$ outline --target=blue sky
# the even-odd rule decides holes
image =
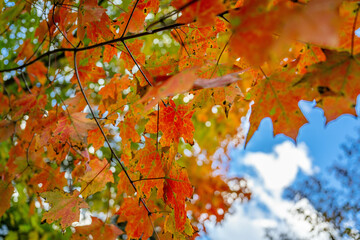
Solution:
[[[309,234],[311,226],[290,212],[296,206],[301,203],[311,211],[315,211],[309,203],[305,201],[296,203],[284,198],[282,192],[300,176],[299,171],[309,175],[326,171],[331,164],[342,155],[341,144],[346,143],[348,138],[357,138],[360,127],[360,121],[357,117],[349,115],[343,115],[327,124],[322,109],[315,107],[315,102],[309,102],[301,101],[298,105],[309,122],[300,128],[296,143],[290,138],[282,134],[273,137],[272,123],[269,118],[263,120],[245,149],[243,147],[231,150],[231,155],[230,175],[246,176],[253,191],[253,198],[249,203],[234,204],[235,214],[227,216],[223,224],[214,226],[214,222],[207,222],[208,235],[202,239],[248,239],[257,240],[264,239],[263,228],[268,227],[274,227],[286,230],[285,222],[292,227],[292,231],[307,239],[313,239],[314,235]],[[319,235],[315,239],[327,239],[326,235]],[[356,110],[359,116],[360,110],[360,104],[357,104]]]
[[[307,119],[309,123],[302,126],[299,131],[297,139],[297,143],[305,143],[309,149],[309,152],[314,164],[322,168],[328,166],[328,163],[333,161],[341,153],[340,148],[340,144],[344,143],[348,137],[356,137],[357,129],[360,128],[360,121],[357,117],[347,114],[341,116],[325,125],[326,120],[322,109],[315,107],[313,102],[301,101],[299,104],[300,108]],[[233,154],[245,155],[249,152],[263,152],[267,153],[272,152],[274,146],[285,141],[293,141],[292,139],[282,134],[277,135],[273,137],[272,121],[267,117],[261,123],[258,130],[248,144],[245,150],[243,149],[234,149]],[[357,114],[359,114],[359,104],[357,104],[356,109]],[[360,98],[358,97],[357,102],[359,102]]]

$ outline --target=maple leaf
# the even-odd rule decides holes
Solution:
[[[119,210],[116,214],[119,215],[119,221],[125,221],[127,222],[125,230],[126,233],[130,239],[137,238],[148,239],[152,235],[153,231],[152,225],[150,221],[150,217],[144,206],[140,203],[138,199],[134,198],[126,198],[123,203]]]
[[[87,206],[82,196],[89,200],[91,212],[106,213],[109,223],[115,212],[119,217],[118,222],[127,222],[125,230],[128,238],[149,238],[156,232],[160,239],[187,239],[196,237],[196,224],[204,224],[204,216],[214,216],[219,223],[230,209],[233,198],[250,199],[251,194],[241,178],[228,179],[224,176],[214,175],[213,162],[223,149],[225,159],[227,150],[249,140],[265,117],[272,118],[275,134],[283,133],[295,139],[299,128],[306,122],[298,107],[298,100],[316,100],[329,121],[344,113],[355,114],[356,99],[359,92],[359,38],[357,32],[360,7],[356,1],[329,0],[294,1],[278,0],[242,0],[234,1],[212,0],[172,0],[164,4],[157,0],[108,1],[80,0],[48,1],[44,6],[48,11],[40,17],[35,14],[42,6],[30,0],[26,3],[16,0],[14,5],[0,2],[0,25],[2,53],[0,75],[0,141],[15,136],[1,145],[0,172],[10,175],[0,175],[0,193],[4,195],[0,202],[0,215],[8,211],[10,219],[16,214],[18,203],[9,205],[14,188],[24,189],[28,198],[33,199],[40,193],[51,206],[50,211],[44,214],[44,220],[50,223],[59,221],[63,229],[79,219],[79,209]],[[103,238],[116,239],[122,232],[116,227],[93,217],[91,226],[76,227],[73,239]],[[248,110],[253,100],[249,134],[246,141],[240,125]],[[81,185],[82,192],[64,193],[61,189],[68,185],[65,173],[73,177],[69,184],[71,190]],[[115,177],[109,170],[109,163],[115,159]],[[77,85],[74,68],[77,68],[82,86]],[[101,128],[111,144],[104,144]],[[151,109],[156,103],[161,110],[155,112]],[[91,120],[85,112],[85,108],[91,110]],[[93,146],[100,160],[90,152]],[[32,205],[31,214],[37,214]],[[190,202],[193,191],[196,197]],[[197,144],[194,148],[186,143]],[[74,52],[77,60],[74,67]]]
[[[145,180],[140,181],[136,184],[141,192],[146,196],[149,196],[152,188],[157,188],[157,193],[161,198],[163,191],[163,185],[164,179],[160,179],[166,176],[162,168],[162,164],[160,159],[160,155],[157,151],[155,146],[156,142],[146,137],[145,147],[137,152],[135,156],[135,160],[138,161],[134,170],[139,171],[141,175],[140,176],[140,180],[143,179]],[[153,178],[155,180],[146,180]]]
[[[309,45],[302,49],[302,50],[298,63],[297,68],[299,71],[299,73],[304,74],[307,72],[307,68],[313,64],[327,60],[326,59],[326,57],[323,51],[318,47],[314,46],[309,46]]]
[[[181,93],[185,92],[192,88],[194,82],[197,78],[196,72],[198,68],[190,68],[192,69],[187,69],[171,77],[167,80],[156,86],[151,88],[147,93],[141,100],[140,102],[144,102],[150,99],[152,99],[148,105],[146,109],[147,111],[153,106],[161,99],[168,96],[172,96]]]
[[[129,111],[125,114],[123,122],[122,120],[118,125],[120,133],[120,137],[122,138],[122,142],[123,146],[130,145],[130,141],[136,143],[136,142],[140,142],[141,138],[139,134],[136,130],[138,127],[138,120],[139,122],[141,116],[140,115],[138,109],[135,107]]]
[[[28,70],[29,77],[31,82],[34,83],[36,82],[37,79],[43,86],[45,84],[47,79],[46,76],[47,72],[47,68],[45,66],[42,62],[36,62],[33,67]]]
[[[98,218],[94,217],[91,217],[92,222],[91,224],[87,226],[83,226],[75,227],[76,232],[72,239],[89,239],[90,234],[94,239],[104,239],[115,240],[124,232],[119,229],[119,228],[112,224],[107,224],[102,221]]]
[[[178,9],[181,9],[182,15],[177,21],[183,23],[191,23],[196,18],[198,26],[204,26],[213,25],[215,22],[215,16],[220,13],[226,10],[226,6],[219,0],[202,0],[193,2],[190,0],[176,0],[171,2],[172,6]],[[184,6],[188,6],[185,9]]]
[[[12,196],[14,192],[14,188],[11,182],[6,181],[2,178],[1,178],[0,185],[0,192],[1,196],[0,201],[0,217],[5,213],[8,208],[10,208],[10,201]],[[0,176],[1,177],[1,174]]]
[[[1,120],[0,123],[0,141],[4,141],[8,139],[15,131],[15,124],[12,122],[8,120]]]
[[[341,26],[338,31],[339,39],[339,46],[336,50],[340,51],[342,50],[352,52],[357,55],[360,51],[360,37],[354,33],[354,30],[358,29],[360,19],[358,16],[359,10],[359,6],[357,2],[344,1],[341,6],[339,10],[339,14],[341,19]]]
[[[134,82],[129,79],[128,75],[121,76],[120,74],[115,74],[114,76],[108,84],[99,91],[99,93],[102,97],[102,100],[99,109],[102,112],[107,112],[105,111],[113,112],[118,110],[124,105],[128,102],[128,100],[123,98],[123,91],[128,88],[134,86]]]
[[[310,94],[314,95],[319,104],[324,110],[324,114],[328,122],[335,119],[339,116],[346,113],[356,115],[355,109],[356,99],[360,91],[359,87],[360,82],[357,76],[360,74],[359,55],[353,56],[346,52],[342,52],[326,51],[326,55],[327,61],[313,65],[308,69],[308,73],[303,77],[299,83],[303,86],[310,87],[313,89],[314,93],[308,92],[308,96]]]
[[[234,27],[234,33],[230,41],[230,46],[239,56],[244,57],[253,65],[260,65],[266,61],[278,58],[286,53],[284,47],[290,39],[304,40],[304,41],[320,45],[336,46],[338,42],[338,37],[337,32],[340,19],[337,13],[337,9],[341,1],[337,0],[326,1],[322,0],[315,0],[303,5],[300,4],[293,6],[282,1],[277,2],[256,0],[254,1],[245,1],[244,5],[239,10],[232,12],[231,16]],[[329,38],[322,38],[325,34]],[[279,38],[274,36],[279,34]]]
[[[34,175],[29,182],[29,184],[34,186],[35,190],[39,193],[43,192],[50,191],[56,188],[62,188],[66,186],[67,186],[67,180],[65,177],[65,172],[60,173],[60,168],[54,169],[48,166],[44,166],[46,167],[42,167],[43,171],[39,173]],[[39,187],[39,184],[41,184],[41,187]]]
[[[97,150],[103,146],[105,141],[99,128],[95,128],[97,129],[90,130],[88,133],[88,142],[93,144],[91,145]],[[105,133],[106,134],[110,133],[109,132],[107,128],[103,128],[103,129]]]
[[[97,24],[101,24],[100,20],[102,15],[107,11],[103,7],[99,6],[97,0],[81,0],[80,2],[78,14],[79,28],[79,35],[80,39],[83,39],[85,34],[85,30],[88,25],[93,22],[97,22]],[[105,27],[106,29],[106,25],[102,25]]]
[[[184,240],[188,239],[193,235],[195,231],[192,225],[191,224],[189,219],[186,219],[186,221],[184,225],[184,228],[182,232],[177,231],[175,222],[173,214],[169,214],[166,218],[165,220],[164,227],[164,231],[165,233],[169,233],[173,235],[172,238],[178,239],[182,239]],[[170,236],[165,235],[164,238],[169,238],[171,237]]]
[[[180,31],[174,30],[172,33],[175,39],[182,47],[179,54],[180,58],[178,61],[179,69],[180,71],[191,67],[202,66],[209,62],[210,59],[214,60],[218,58],[219,51],[222,51],[223,46],[219,47],[218,39],[217,36],[222,34],[228,30],[227,26],[224,21],[217,19],[216,20],[215,26],[199,27],[195,24],[190,24],[190,28],[186,27],[182,27]]]
[[[193,191],[192,185],[191,185],[185,170],[181,168],[175,165],[170,171],[165,181],[164,188],[164,196],[166,203],[173,207],[175,212],[175,222],[176,228],[182,231],[185,226],[186,218],[185,201],[187,198],[191,198]]]
[[[191,119],[193,113],[188,106],[183,105],[177,106],[175,105],[174,101],[170,100],[168,106],[160,108],[159,125],[159,129],[163,134],[160,140],[161,146],[170,146],[173,142],[178,143],[181,136],[187,143],[193,144],[193,138],[194,126]],[[150,118],[150,121],[146,125],[146,131],[150,133],[157,133],[157,116],[153,114]]]
[[[243,57],[253,65],[259,65],[270,58],[270,51],[274,44],[275,40],[273,33],[277,31],[283,20],[278,16],[286,17],[283,8],[279,7],[269,10],[268,9],[267,5],[269,1],[257,0],[252,1],[246,1],[243,7],[231,14],[231,22],[233,20],[234,34],[230,40],[230,47],[238,56]]]
[[[155,105],[160,100],[165,97],[172,96],[186,92],[193,88],[198,89],[211,88],[227,86],[231,84],[240,80],[240,74],[246,71],[246,70],[241,71],[210,79],[199,78],[197,74],[199,68],[195,67],[193,68],[187,69],[175,75],[170,77],[166,80],[164,80],[157,85],[149,89],[149,90],[143,97],[140,102],[151,100],[145,108],[146,111]],[[167,79],[167,76],[163,77]]]
[[[143,40],[137,39],[133,41],[128,43],[127,42],[127,46],[130,51],[139,65],[141,66],[144,65],[145,61],[145,57],[144,52],[143,54],[141,50],[143,47],[145,42]],[[120,57],[120,59],[124,61],[124,67],[128,69],[132,69],[135,65],[129,53],[128,53],[125,48]],[[147,85],[146,81],[142,81],[142,84],[139,85],[143,86]]]
[[[338,8],[342,1],[340,0],[313,0],[303,6],[298,6],[298,8],[292,9],[290,14],[283,28],[283,34],[295,39],[322,46],[325,45],[331,47],[336,47],[339,41],[338,30],[341,19],[338,13]],[[328,36],[325,38],[322,36]]]
[[[133,13],[132,12],[133,6],[129,6],[128,12],[126,13],[122,13],[118,19],[122,19],[122,22],[126,22],[130,21],[128,27],[129,32],[139,32],[144,29],[144,27],[146,24],[145,19],[147,15],[152,11],[155,15],[158,11],[159,7],[159,1],[153,0],[139,0],[135,9]]]
[[[102,190],[108,182],[112,182],[113,184],[114,180],[113,175],[109,168],[109,163],[105,160],[102,161],[97,158],[94,158],[90,160],[89,167],[90,168],[80,179],[82,183],[81,184],[81,190],[82,188],[81,195],[85,198],[86,198],[90,195]]]
[[[250,127],[246,141],[248,142],[260,124],[261,120],[266,117],[270,117],[273,123],[274,135],[282,133],[294,139],[295,141],[299,128],[308,121],[303,115],[298,106],[298,102],[303,99],[307,92],[306,89],[294,86],[300,77],[295,74],[294,66],[289,66],[280,72],[264,79],[259,83],[250,91],[251,99],[255,102],[252,106],[252,112],[250,118]]]
[[[53,130],[53,134],[56,139],[61,142],[65,143],[69,140],[73,141],[74,143],[82,145],[85,142],[88,132],[86,131],[95,129],[97,127],[93,120],[86,118],[87,113],[77,112],[78,113],[73,113],[69,116],[65,115],[57,119],[56,129]]]
[[[26,114],[31,115],[29,116],[35,115],[35,116],[41,113],[43,113],[41,109],[45,109],[45,107],[47,100],[47,96],[43,94],[42,94],[41,90],[37,90],[39,91],[34,91],[30,94],[26,94],[21,98],[14,101],[13,106],[13,110],[14,112],[12,118],[17,119],[22,116]]]
[[[74,221],[79,221],[80,213],[80,208],[89,208],[88,204],[81,198],[79,196],[79,192],[76,190],[71,194],[62,191],[57,189],[55,190],[41,193],[40,196],[44,198],[46,202],[48,202],[51,207],[49,211],[44,213],[42,221],[46,221],[48,224],[59,221],[59,223],[63,229],[70,226]]]

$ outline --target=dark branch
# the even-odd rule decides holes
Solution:
[[[90,110],[91,114],[97,125],[102,134],[103,137],[106,142],[107,143],[112,155],[114,156],[117,162],[120,166],[121,168],[124,172],[126,176],[133,188],[134,188],[135,192],[138,192],[133,180],[132,180],[124,166],[121,162],[119,158],[111,146],[109,141],[104,131],[95,115],[93,110],[82,86],[79,75],[78,71],[76,58],[77,50],[78,49],[75,49],[74,54],[74,66],[76,78],[82,94]],[[148,215],[151,215],[151,212],[148,208],[143,198],[140,198],[140,200],[144,206],[148,213]]]
[[[158,32],[169,30],[185,25],[183,24],[175,23],[177,24],[174,24],[156,29],[150,32],[145,32],[128,36],[118,38],[88,46],[80,48],[61,48],[46,52],[35,59],[24,64],[20,66],[7,69],[1,69],[0,72],[6,72],[20,69],[29,66],[43,58],[50,55],[61,52],[78,52],[88,50],[99,47],[115,43],[120,42],[131,39],[135,39],[141,37],[154,34]]]

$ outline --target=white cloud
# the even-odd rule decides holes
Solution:
[[[299,169],[303,170],[306,174],[312,174],[311,161],[308,155],[306,145],[302,143],[296,146],[291,142],[288,141],[276,146],[273,153],[268,154],[262,153],[250,153],[246,155],[243,161],[245,165],[254,167],[259,175],[259,178],[254,181],[262,180],[265,186],[259,186],[270,190],[274,194],[281,194],[284,188],[290,185],[294,180]]]
[[[305,144],[299,144],[296,146],[291,142],[285,142],[276,146],[273,152],[269,154],[261,153],[249,153],[245,155],[244,159],[238,159],[243,165],[254,168],[257,176],[245,176],[252,191],[253,197],[248,203],[239,203],[235,204],[235,214],[226,216],[225,221],[220,225],[214,226],[214,223],[207,222],[208,238],[216,240],[228,239],[249,240],[264,240],[264,228],[283,228],[284,222],[287,222],[291,230],[300,237],[310,237],[309,233],[312,226],[307,222],[303,220],[303,217],[294,215],[291,211],[297,205],[293,202],[282,198],[283,190],[290,185],[295,179],[297,174],[300,169],[307,174],[313,173],[311,161]],[[315,211],[307,201],[297,203],[307,207],[308,211]],[[324,236],[317,236],[317,239],[328,239]]]

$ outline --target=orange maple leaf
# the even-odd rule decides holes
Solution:
[[[106,184],[109,182],[114,182],[113,174],[112,173],[109,168],[111,168],[109,164],[106,160],[102,160],[102,161],[97,158],[92,158],[89,164],[89,168],[85,173],[80,179],[81,183],[81,195],[85,198],[89,197],[88,196],[93,194],[104,189]]]
[[[100,220],[100,219],[95,217],[91,217],[92,222],[91,224],[87,226],[83,226],[75,227],[76,232],[72,237],[72,239],[76,240],[87,239],[91,235],[94,239],[98,239],[115,240],[119,238],[117,237],[123,233],[123,231],[113,224],[107,224]]]
[[[88,208],[88,204],[81,198],[79,196],[79,192],[76,190],[71,194],[55,189],[57,190],[41,193],[40,196],[42,197],[49,203],[51,207],[49,211],[44,213],[43,216],[42,221],[46,221],[48,224],[58,221],[62,228],[64,229],[67,227],[71,226],[72,223],[79,220],[80,214],[80,208]]]
[[[173,167],[170,171],[165,181],[164,188],[164,198],[167,204],[173,207],[175,212],[175,222],[176,228],[182,231],[184,228],[186,220],[185,202],[187,198],[191,198],[193,191],[192,185],[190,183],[186,170],[181,168],[174,164]]]
[[[191,120],[194,111],[190,111],[190,107],[183,105],[176,106],[173,100],[170,100],[167,107],[161,106],[159,116],[159,130],[163,134],[160,140],[161,146],[170,146],[173,142],[178,143],[181,136],[187,143],[193,144],[193,138],[194,126]],[[146,131],[150,133],[157,133],[157,114],[152,114],[149,121],[146,125]]]

